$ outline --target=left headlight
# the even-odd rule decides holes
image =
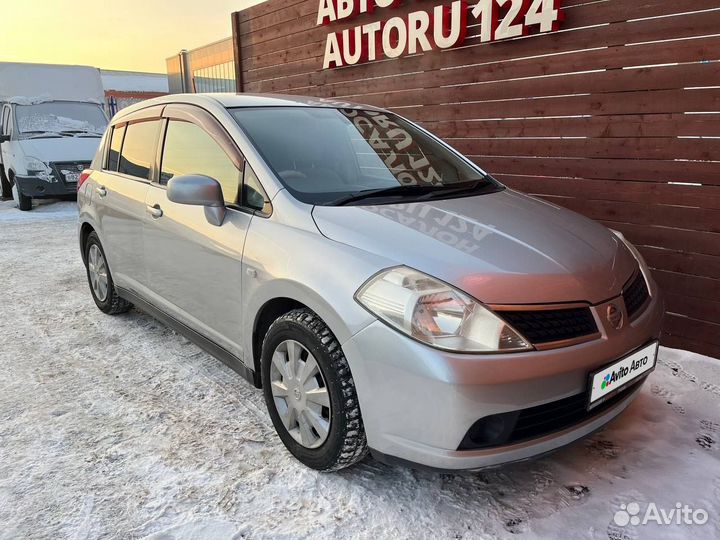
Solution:
[[[52,182],[53,180],[50,169],[43,161],[33,157],[26,157],[25,164],[28,176],[35,176],[47,182]]]
[[[356,292],[357,301],[381,320],[407,335],[431,346],[450,351],[482,353],[523,351],[532,349],[531,345],[516,331],[491,311],[463,292],[447,284],[411,268],[401,266],[388,269],[374,276]]]

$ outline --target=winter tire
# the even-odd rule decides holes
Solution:
[[[12,198],[12,186],[5,172],[4,167],[0,164],[0,180],[1,192],[0,196],[3,200],[7,200]]]
[[[127,312],[133,305],[118,295],[115,289],[111,274],[106,260],[104,251],[96,233],[92,231],[88,236],[85,246],[85,259],[88,281],[93,299],[100,310],[106,314],[113,315]]]
[[[356,392],[349,366],[339,343],[325,323],[310,309],[296,309],[280,317],[271,325],[263,341],[261,365],[263,391],[268,409],[276,431],[287,448],[299,461],[311,468],[323,471],[334,471],[353,465],[364,458],[367,453],[367,444]]]

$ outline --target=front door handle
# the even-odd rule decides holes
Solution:
[[[107,194],[107,190],[104,186],[100,186],[95,189],[100,197],[105,197]]]
[[[147,209],[152,218],[157,219],[158,219],[163,216],[163,212],[161,208],[157,203],[156,205],[152,206],[148,206]]]

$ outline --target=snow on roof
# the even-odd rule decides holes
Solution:
[[[101,75],[103,86],[106,91],[111,90],[129,92],[161,92],[166,93],[169,91],[167,75],[163,74],[108,70],[101,70]]]

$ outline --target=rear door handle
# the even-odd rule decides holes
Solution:
[[[163,212],[160,206],[156,204],[157,205],[151,206],[148,205],[147,210],[151,217],[155,219],[158,219],[163,216]]]
[[[105,197],[107,194],[107,190],[104,186],[100,186],[95,189],[100,197]]]

